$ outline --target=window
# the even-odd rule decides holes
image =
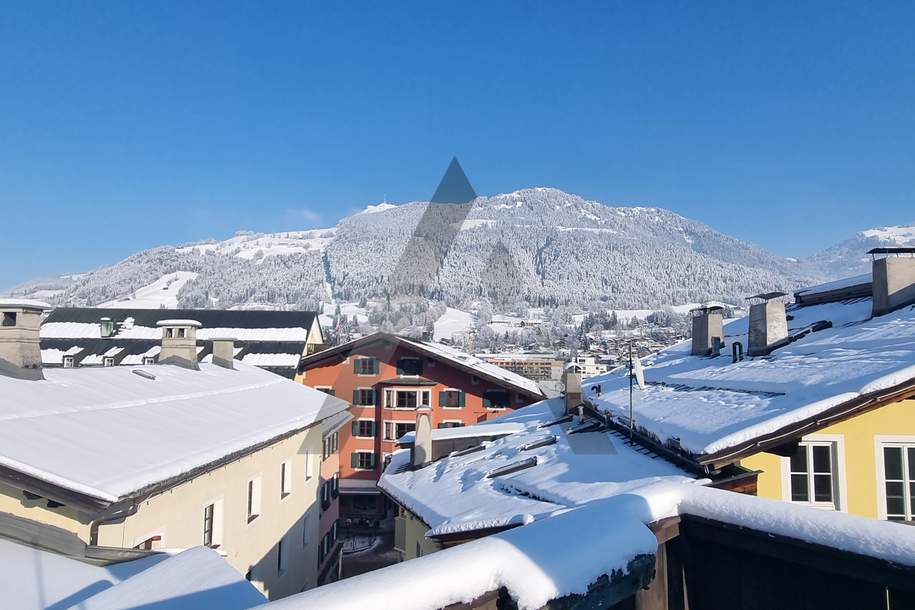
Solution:
[[[484,391],[483,398],[483,403],[484,407],[498,409],[510,407],[510,392],[503,389],[490,389]]]
[[[377,375],[379,370],[377,358],[372,357],[358,357],[353,359],[354,367],[354,373],[358,375]]]
[[[103,364],[105,367],[109,367],[114,366],[114,357],[110,356],[105,356],[103,360]]]
[[[333,483],[332,479],[322,482],[320,491],[321,505],[321,512],[326,511],[331,505]]]
[[[306,452],[304,455],[304,473],[306,481],[310,479],[313,475],[313,471],[312,460],[311,455]]]
[[[331,387],[327,386],[315,386],[314,390],[315,389],[331,396],[335,396],[335,389]]]
[[[372,420],[358,420],[352,422],[352,436],[363,438],[370,438],[375,436],[375,422]]]
[[[335,432],[323,439],[323,453],[322,460],[325,460],[338,451],[338,432]]]
[[[339,495],[339,473],[336,473],[332,476],[330,490],[331,488],[331,496],[336,499]]]
[[[0,326],[5,327],[15,327],[17,323],[17,312],[3,312],[2,317],[2,321],[0,321]]]
[[[256,519],[260,515],[261,507],[261,478],[257,477],[248,481],[247,486],[247,522],[250,523]]]
[[[180,338],[186,338],[186,336],[187,332],[185,328],[181,328],[177,329],[177,337]]]
[[[422,374],[422,359],[417,357],[400,357],[396,363],[397,371],[398,375],[407,376],[417,376]]]
[[[213,530],[214,526],[215,506],[212,504],[208,504],[204,509],[203,540],[203,545],[209,547],[213,547]]]
[[[281,538],[277,545],[277,573],[281,575],[281,574],[285,573],[287,566],[287,558],[284,547],[285,540]]]
[[[415,409],[429,406],[431,402],[431,390],[415,390],[387,389],[385,392],[385,408],[416,410]]]
[[[281,465],[281,498],[284,498],[291,494],[292,490],[292,465],[291,460],[286,460]]]
[[[63,360],[62,363],[64,368],[73,368],[75,363],[74,356],[70,355],[65,355],[67,356],[63,356]]]
[[[471,378],[471,383],[474,385],[480,384],[479,383],[480,380],[478,376],[474,375],[472,375]]]
[[[397,440],[409,432],[414,432],[416,428],[415,422],[404,422],[386,421],[384,424],[384,440],[389,441],[395,441]]]
[[[310,536],[308,516],[307,514],[302,517],[302,545],[307,546],[310,542]]]
[[[455,389],[449,389],[439,392],[439,406],[446,408],[460,408],[464,407],[465,401],[463,391]]]
[[[375,404],[375,391],[370,388],[361,388],[353,390],[353,397],[352,404],[359,406],[371,406]]]
[[[884,487],[886,519],[896,521],[910,521],[915,520],[915,472],[915,443],[886,443],[882,447]]]
[[[452,428],[463,427],[464,423],[458,420],[445,420],[439,423],[438,428]]]
[[[147,365],[147,366],[156,364],[155,363],[155,357],[153,356],[144,356],[143,359],[143,365]]]
[[[166,338],[173,338],[174,336],[174,329],[170,328],[166,328],[165,334]]]
[[[375,466],[375,455],[373,452],[361,451],[351,453],[351,467],[355,469],[364,470],[372,470]]]
[[[837,509],[838,505],[837,501],[837,493],[835,443],[831,442],[801,442],[796,452],[789,459],[790,497],[791,502],[805,503],[820,507]]]

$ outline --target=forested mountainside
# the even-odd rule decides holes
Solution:
[[[581,306],[598,302],[614,308],[652,308],[711,299],[735,302],[763,290],[788,289],[827,277],[814,261],[794,261],[721,233],[708,226],[660,208],[613,207],[550,188],[533,188],[476,200],[453,241],[432,282],[417,289],[420,296],[461,308],[482,299],[496,306]],[[29,295],[41,289],[43,298],[78,305],[97,305],[126,297],[166,275],[182,271],[198,274],[179,289],[178,304],[187,307],[313,307],[332,298],[347,301],[385,297],[393,271],[428,204],[421,201],[398,205],[378,205],[341,220],[335,228],[272,234],[241,233],[230,240],[148,249],[108,267],[82,274],[26,284],[15,292]]]

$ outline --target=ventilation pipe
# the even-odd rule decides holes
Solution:
[[[750,305],[748,328],[748,340],[747,355],[752,356],[760,356],[767,355],[787,338],[788,332],[786,311],[784,302],[776,300],[787,295],[783,292],[771,292],[752,296],[747,299],[759,301]]]
[[[196,330],[201,327],[201,323],[193,320],[169,319],[159,321],[156,325],[162,329],[162,345],[158,360],[159,364],[172,364],[187,368],[198,369],[197,357]]]
[[[716,352],[720,353],[720,348],[724,343],[722,306],[711,306],[698,308],[691,311],[692,317],[692,345],[691,354],[697,356],[707,356]]]
[[[431,462],[432,460],[432,429],[430,417],[427,413],[421,413],[417,415],[414,444],[412,452],[412,464],[414,468],[419,468]]]
[[[212,341],[212,360],[213,364],[229,369],[234,369],[234,339],[230,338],[214,338]]]
[[[873,256],[872,271],[872,316],[878,316],[883,315],[905,306],[915,303],[915,248],[874,248],[867,253]],[[877,255],[887,255],[878,259]]]
[[[48,304],[38,301],[18,299],[0,299],[0,372],[12,377],[35,380],[43,379],[40,345],[40,322],[43,311],[52,308]]]

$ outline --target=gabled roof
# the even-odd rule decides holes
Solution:
[[[351,353],[356,352],[361,348],[380,343],[387,343],[394,347],[401,346],[450,365],[481,378],[524,394],[532,398],[545,398],[544,394],[536,382],[515,373],[449,346],[388,333],[379,332],[316,353],[301,359],[300,369],[305,369],[331,359],[347,357]]]
[[[377,485],[431,527],[428,536],[445,536],[523,525],[598,499],[624,493],[632,489],[659,481],[693,484],[694,477],[667,461],[629,444],[624,438],[607,431],[573,432],[577,425],[568,419],[554,424],[562,416],[564,404],[561,399],[550,399],[522,408],[504,416],[471,427],[476,436],[481,436],[476,430],[491,427],[503,438],[482,443],[476,451],[462,450],[417,470],[409,470],[410,451],[396,452]],[[461,436],[465,428],[433,430],[433,440],[453,433]],[[510,467],[530,458],[536,459],[535,465],[515,470]]]
[[[636,426],[646,439],[676,448],[696,462],[716,467],[800,437],[855,414],[915,394],[915,307],[909,306],[883,316],[873,317],[870,297],[805,306],[788,306],[789,332],[796,340],[766,356],[732,362],[731,343],[740,342],[747,349],[747,317],[731,321],[724,326],[725,345],[718,357],[691,357],[689,340],[650,356],[653,364],[645,368],[646,390],[635,390],[634,410]],[[623,425],[628,425],[629,383],[624,366],[601,376],[589,378],[583,385],[583,399],[595,408]]]
[[[215,465],[232,460],[347,409],[348,403],[249,365],[237,362],[234,371],[204,362],[199,371],[171,365],[133,366],[44,370],[45,381],[28,381],[0,375],[0,479],[48,498],[92,510],[169,487]]]

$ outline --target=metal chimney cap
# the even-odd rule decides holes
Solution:
[[[872,255],[885,254],[889,255],[894,254],[915,254],[915,247],[878,247],[870,250],[866,253]]]
[[[0,309],[20,309],[43,310],[48,310],[53,309],[51,305],[45,302],[36,300],[15,298],[0,298]]]
[[[187,319],[167,319],[165,320],[161,320],[157,322],[157,327],[176,326],[190,326],[198,328],[202,327],[202,325],[199,321]]]
[[[772,291],[774,292],[762,293],[747,297],[746,296],[746,300],[759,299],[766,301],[773,300],[771,299],[787,296],[787,293],[779,291]]]

